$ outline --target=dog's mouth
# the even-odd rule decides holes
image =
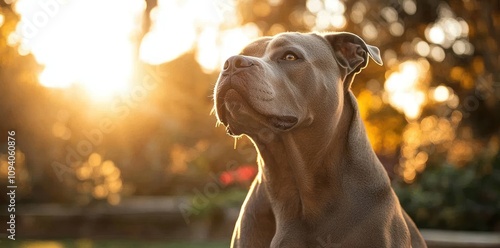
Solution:
[[[243,127],[250,124],[246,118],[251,117],[255,121],[259,122],[276,130],[283,131],[287,131],[293,128],[298,122],[298,118],[294,116],[267,114],[255,107],[247,94],[242,93],[238,90],[233,88],[228,87],[219,91],[216,96],[216,111],[219,121],[226,126],[226,131],[232,135],[234,134],[229,119],[234,119],[238,124],[236,125]]]

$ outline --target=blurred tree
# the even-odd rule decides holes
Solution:
[[[252,0],[250,1],[239,1],[238,6],[241,16],[243,24],[252,22],[257,24],[265,36],[266,35],[273,35],[281,32],[290,31],[308,31],[308,27],[304,23],[302,19],[303,13],[306,9],[305,6],[306,0],[298,0],[284,1]]]
[[[143,23],[141,39],[142,41],[142,39],[147,32],[149,32],[149,31],[151,27],[151,14],[150,16],[152,9],[153,9],[157,6],[158,2],[157,0],[145,0],[146,4],[146,6],[143,19]]]
[[[212,88],[217,76],[203,73],[192,52],[172,62],[158,66],[150,66],[139,63],[132,92],[117,97],[106,104],[90,101],[79,86],[61,90],[42,87],[37,80],[42,68],[31,54],[20,56],[19,47],[10,37],[20,18],[12,11],[11,5],[2,2],[0,13],[5,19],[0,28],[0,91],[2,95],[0,99],[0,130],[4,133],[13,128],[17,131],[18,148],[25,156],[26,165],[32,190],[18,197],[19,203],[34,202],[54,202],[86,205],[96,201],[107,200],[117,204],[116,197],[107,197],[111,191],[119,192],[119,197],[133,195],[169,195],[192,194],[194,189],[201,187],[217,178],[215,174],[239,163],[248,163],[248,157],[241,158],[242,152],[249,155],[245,149],[232,150],[233,144],[220,129],[216,132],[208,127],[215,127],[215,118],[210,116]],[[118,180],[100,172],[105,167],[119,174]],[[147,1],[146,17],[156,5],[156,1]],[[0,149],[0,155],[6,153],[7,146],[3,145]],[[1,177],[6,175],[7,168],[1,167]],[[100,157],[99,162],[92,163],[92,157]],[[144,33],[150,28],[145,24]],[[115,183],[109,184],[111,177]],[[152,88],[144,89],[145,85]]]
[[[19,173],[26,173],[29,178],[23,185],[21,179],[24,175],[18,175],[17,181],[21,194],[17,195],[19,202],[47,202],[54,201],[65,202],[74,192],[69,187],[62,187],[51,167],[52,159],[62,153],[64,145],[53,136],[53,120],[57,117],[58,101],[63,98],[59,92],[50,92],[39,84],[37,78],[42,68],[35,61],[32,55],[22,55],[17,45],[13,43],[9,37],[15,28],[19,18],[12,10],[10,5],[3,4],[0,10],[0,14],[4,17],[4,21],[0,28],[0,90],[1,94],[0,101],[0,116],[1,120],[0,133],[6,134],[8,130],[16,130],[16,148],[18,154],[24,154],[24,164],[18,164]],[[2,143],[0,153],[5,154],[7,150],[6,143]],[[8,180],[1,180],[5,184]],[[25,166],[25,171],[21,168]],[[3,166],[2,170],[7,169]],[[32,188],[28,191],[24,190]]]

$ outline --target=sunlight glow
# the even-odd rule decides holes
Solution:
[[[254,23],[249,23],[243,26],[239,26],[238,18],[235,5],[231,0],[217,0],[213,1],[195,0],[182,1],[158,0],[158,6],[151,12],[152,24],[150,32],[145,36],[140,49],[140,59],[149,64],[159,64],[169,62],[194,49],[197,61],[205,72],[212,72],[221,66],[227,57],[240,52],[244,45],[261,34],[258,28]]]
[[[430,42],[437,44],[443,44],[444,42],[446,37],[443,29],[439,26],[434,26],[429,29],[427,37]]]
[[[417,9],[416,2],[415,4],[414,0],[403,0],[402,7],[403,5],[403,9],[408,15],[412,15],[416,13]]]
[[[0,15],[0,27],[4,24],[5,20],[5,18],[3,14],[1,12]]]
[[[315,16],[311,22],[306,22],[306,25],[311,26],[310,29],[317,31],[323,31],[332,29],[339,30],[343,29],[346,25],[347,21],[344,15],[346,9],[345,5],[342,1],[336,0],[327,0],[323,1],[315,0],[308,0],[306,3],[306,7],[310,12],[315,14]]]
[[[430,57],[437,62],[442,62],[445,58],[446,55],[444,49],[439,46],[432,46],[430,53]]]
[[[352,10],[350,16],[351,21],[355,23],[355,24],[359,24],[364,20],[364,16],[366,13],[367,9],[365,5],[362,1],[358,1],[352,6]]]
[[[424,41],[419,41],[415,46],[414,48],[417,53],[418,54],[423,57],[425,57],[429,55],[430,51],[430,47],[428,43]]]
[[[397,172],[404,177],[403,178],[406,183],[411,183],[415,180],[415,176],[423,171],[429,158],[429,154],[420,148],[428,146],[431,144],[435,145],[440,144],[452,148],[457,144],[456,135],[456,128],[460,121],[461,117],[461,111],[454,111],[450,119],[443,117],[439,117],[435,115],[425,116],[420,122],[416,120],[411,121],[404,129],[403,134],[403,143],[401,149],[401,155],[400,166]],[[450,154],[449,152],[447,160],[450,160]]]
[[[466,40],[456,40],[453,45],[452,48],[454,53],[458,55],[472,55],[474,51],[474,48],[472,44]]]
[[[21,16],[21,20],[18,25],[12,39],[17,39],[21,47],[35,55],[37,62],[45,66],[44,70],[39,77],[40,82],[44,87],[59,88],[66,88],[76,84],[81,86],[93,99],[102,100],[109,99],[112,95],[125,92],[129,87],[133,72],[135,43],[134,36],[139,32],[141,18],[145,5],[144,1],[138,0],[115,0],[101,1],[97,0],[63,1],[55,1],[18,0],[14,8]]]
[[[146,62],[152,64],[159,64],[173,60],[189,50],[193,47],[196,36],[196,32],[194,22],[192,15],[187,8],[186,2],[174,1],[158,1],[158,6],[151,11],[152,26],[150,31],[144,38],[141,45],[140,54],[141,59]]]
[[[471,50],[473,49],[472,45],[466,41],[469,33],[469,28],[467,22],[461,18],[456,17],[449,5],[445,3],[441,3],[438,8],[438,13],[439,17],[435,23],[432,23],[427,26],[425,32],[426,39],[431,43],[439,45],[445,48],[453,47],[454,52],[459,55],[468,55],[472,54]],[[438,58],[440,58],[445,56],[439,56]],[[440,62],[439,59],[435,61]]]
[[[434,100],[438,102],[442,102],[447,101],[450,97],[451,95],[449,90],[446,86],[440,85],[434,89],[433,96]]]
[[[106,199],[109,204],[116,205],[120,203],[123,184],[121,177],[121,172],[120,170],[113,161],[109,160],[102,161],[103,159],[101,155],[97,153],[93,153],[89,156],[88,160],[76,167],[75,174],[78,180],[78,184],[77,188],[81,199],[84,202],[88,202],[91,196],[96,199]]]
[[[388,101],[393,107],[402,112],[410,119],[416,119],[421,115],[422,107],[426,101],[426,86],[424,83],[426,72],[426,67],[429,65],[425,59],[420,61],[408,61],[399,65],[399,70],[391,73],[385,83],[384,87],[388,95]]]
[[[367,39],[367,40],[371,40],[375,39],[378,35],[378,31],[376,27],[370,22],[367,23],[367,24],[363,26],[362,33],[363,37]]]
[[[254,38],[260,36],[258,27],[253,22],[239,28],[225,30],[219,33],[215,30],[206,29],[201,35],[197,42],[197,46],[198,48],[196,56],[198,63],[208,72],[212,71],[220,67],[227,58],[235,54],[239,53],[239,51]]]

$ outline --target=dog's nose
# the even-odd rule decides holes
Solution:
[[[231,57],[225,61],[223,68],[224,71],[229,71],[246,68],[250,67],[254,65],[251,59],[248,58],[244,56],[238,55]]]

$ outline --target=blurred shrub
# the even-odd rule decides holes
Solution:
[[[419,228],[434,228],[460,230],[491,231],[500,231],[500,225],[500,185],[500,152],[491,155],[486,151],[479,154],[469,163],[461,168],[447,163],[442,164],[430,162],[424,175],[418,177],[414,183],[409,185],[402,182],[397,182],[394,187],[403,207],[414,220]]]

